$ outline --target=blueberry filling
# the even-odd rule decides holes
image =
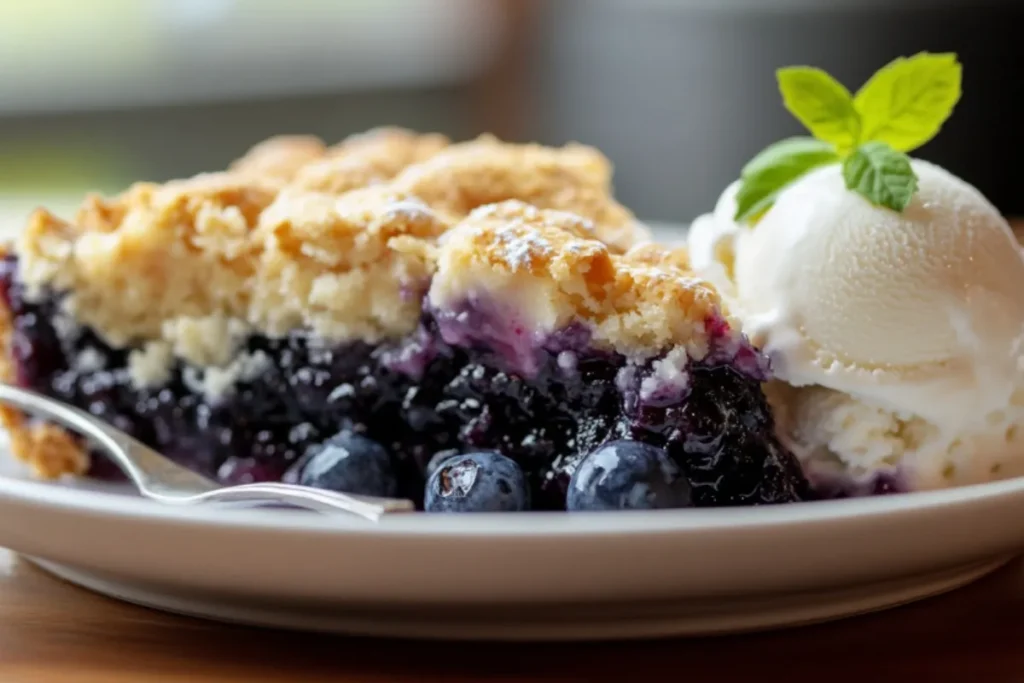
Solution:
[[[265,369],[214,401],[197,391],[189,369],[179,364],[160,388],[138,388],[129,380],[127,351],[110,347],[89,330],[60,325],[60,301],[56,295],[29,302],[18,280],[15,258],[0,261],[0,293],[13,317],[12,353],[20,384],[88,410],[185,465],[227,483],[269,480],[300,481],[306,452],[315,452],[339,432],[361,435],[382,446],[389,453],[397,493],[422,505],[428,464],[435,454],[497,452],[515,462],[525,477],[531,509],[565,509],[569,479],[582,458],[610,440],[638,440],[663,449],[689,483],[693,506],[719,506],[791,502],[807,497],[806,482],[794,457],[779,444],[760,384],[765,378],[764,360],[750,347],[727,336],[723,321],[708,321],[713,350],[704,360],[667,373],[669,356],[635,365],[621,355],[594,348],[585,329],[574,327],[542,340],[498,339],[503,328],[488,321],[488,308],[470,300],[460,312],[424,310],[418,330],[406,339],[379,345],[353,342],[327,346],[302,331],[277,339],[254,335],[246,343],[248,353],[266,357]],[[438,458],[432,471],[449,462]]]

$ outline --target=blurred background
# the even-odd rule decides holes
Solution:
[[[765,144],[800,129],[781,106],[772,71],[781,65],[820,65],[853,89],[891,58],[924,50],[958,52],[965,66],[965,96],[941,136],[917,153],[972,181],[1007,214],[1024,215],[1024,122],[1019,105],[1024,79],[1024,0],[0,0],[0,220],[17,221],[38,202],[66,211],[86,189],[115,192],[136,179],[160,180],[223,167],[261,138],[280,133],[313,133],[331,141],[380,124],[395,124],[465,139],[487,130],[509,139],[559,144],[573,139],[600,147],[615,163],[617,195],[643,219],[686,222],[710,207],[741,165]]]

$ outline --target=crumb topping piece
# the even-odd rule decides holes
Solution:
[[[281,183],[291,183],[304,189],[339,193],[377,182],[387,181],[408,165],[425,160],[450,144],[449,138],[439,134],[419,134],[399,127],[381,127],[351,136],[331,147],[315,136],[287,135],[273,137],[259,143],[230,165],[229,170],[243,175],[274,180]]]
[[[410,166],[395,178],[394,187],[420,197],[429,205],[455,219],[462,219],[477,207],[514,199],[542,208],[573,212],[592,221],[598,238],[620,252],[649,237],[647,232],[627,209],[612,198],[611,163],[596,149],[576,144],[553,148],[532,144],[505,144],[492,136],[486,135],[475,140],[451,146],[422,163]]]
[[[406,167],[423,161],[435,155],[451,143],[446,136],[435,134],[418,135],[402,129],[386,128],[351,137],[327,151],[325,158],[309,163],[297,171],[290,185],[300,189],[338,194],[373,184],[385,183],[393,178]]]
[[[352,136],[329,148],[316,138],[284,135],[261,143],[232,165],[232,170],[282,181],[297,189],[338,194],[369,185],[392,182],[396,190],[413,194],[454,222],[464,217],[476,207],[515,198],[540,207],[574,212],[594,222],[598,237],[620,252],[650,237],[645,228],[637,222],[631,213],[612,198],[612,164],[595,148],[573,143],[557,149],[534,144],[507,144],[488,134],[471,141],[454,144],[440,134],[418,134],[401,128],[383,127]]]
[[[627,259],[637,262],[659,267],[670,267],[685,272],[692,272],[692,267],[687,248],[683,246],[671,247],[651,242],[636,245],[626,252]]]
[[[253,296],[248,314],[251,324],[274,335],[305,326],[328,338],[359,338],[370,341],[411,332],[418,321],[421,301],[434,267],[434,242],[451,226],[417,198],[382,185],[358,189],[339,196],[285,189],[264,213],[254,237],[263,250],[252,286]]]
[[[512,200],[476,209],[446,236],[430,291],[430,304],[439,309],[457,310],[468,302],[484,299],[508,308],[503,312],[520,320],[524,327],[541,336],[565,328],[573,322],[584,322],[592,331],[592,342],[637,358],[651,356],[676,346],[684,346],[692,357],[701,358],[707,353],[705,324],[718,310],[719,297],[711,285],[668,262],[655,266],[639,258],[613,253],[605,244],[592,238],[593,226],[587,221],[569,213],[538,209],[521,201]]]
[[[308,164],[318,161],[327,155],[327,148],[323,141],[313,136],[291,135],[274,136],[254,146],[242,157],[231,164],[229,170],[245,175],[273,178],[282,181],[291,180],[299,170]]]
[[[125,346],[137,340],[160,338],[165,323],[183,317],[204,317],[219,311],[231,315],[247,308],[249,292],[247,286],[256,266],[251,235],[262,211],[273,202],[277,192],[270,183],[225,173],[203,175],[162,185],[137,185],[110,202],[94,198],[88,200],[76,219],[69,223],[43,210],[34,213],[17,246],[23,280],[31,289],[45,286],[70,293],[65,303],[75,320],[96,329],[114,346]]]

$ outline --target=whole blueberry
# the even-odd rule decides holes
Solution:
[[[305,457],[298,478],[298,484],[342,492],[385,497],[395,496],[397,492],[397,483],[390,456],[383,446],[368,438],[345,429],[323,443],[310,448]]]
[[[691,506],[691,486],[676,465],[661,448],[638,441],[619,440],[607,443],[588,454],[581,462],[570,479],[566,503],[567,509],[571,511],[680,508]]]
[[[436,467],[427,482],[425,494],[424,507],[427,512],[493,512],[526,510],[529,506],[529,495],[523,470],[514,461],[498,453],[482,452],[448,457]]]

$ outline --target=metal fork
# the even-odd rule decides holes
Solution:
[[[356,495],[281,483],[256,483],[224,487],[179,465],[124,433],[81,410],[31,391],[0,383],[0,401],[32,415],[38,416],[59,424],[89,439],[123,471],[144,497],[166,504],[182,506],[210,503],[240,503],[288,505],[326,513],[346,512],[374,521],[386,514],[414,511],[414,503],[409,500]]]

